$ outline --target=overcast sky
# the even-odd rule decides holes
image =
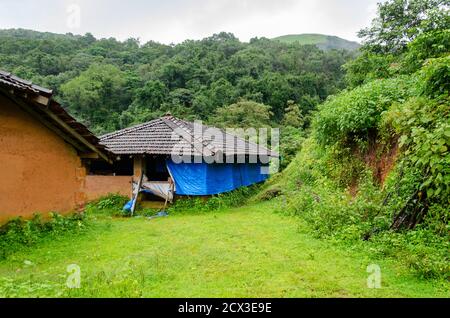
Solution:
[[[253,37],[274,37],[287,34],[310,33],[319,33],[338,36],[351,40],[357,40],[356,31],[369,25],[376,12],[376,3],[382,0],[166,0],[162,1],[152,0],[32,0],[0,0],[0,29],[11,28],[22,28],[60,33],[84,34],[89,31],[97,37],[115,37],[122,40],[132,37],[138,38],[143,42],[153,40],[163,43],[179,43],[186,39],[200,39],[221,31],[232,32],[244,42]]]

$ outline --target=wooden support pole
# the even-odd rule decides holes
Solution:
[[[131,210],[131,215],[133,218],[135,210],[137,205],[137,201],[139,196],[140,190],[142,186],[144,173],[142,172],[139,180],[137,188],[134,194],[133,202]]]

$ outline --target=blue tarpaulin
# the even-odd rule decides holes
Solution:
[[[263,164],[218,164],[196,163],[183,163],[177,164],[168,159],[167,166],[175,183],[177,195],[190,195],[194,196],[207,195],[213,195],[232,191],[241,187],[248,186],[265,181],[270,176],[262,172]]]
[[[123,211],[130,212],[131,212],[133,204],[134,204],[134,199],[131,200],[125,204],[124,208],[123,206]]]

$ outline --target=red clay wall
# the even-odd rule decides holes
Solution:
[[[43,213],[45,215],[52,211],[63,213],[72,211],[85,202],[85,196],[83,191],[85,178],[85,171],[75,149],[60,137],[27,113],[21,110],[6,98],[0,95],[0,222],[18,216],[28,217],[37,212]]]
[[[132,181],[132,176],[87,176],[85,184],[85,191],[87,200],[91,201],[95,200],[112,193],[126,196],[131,197]]]

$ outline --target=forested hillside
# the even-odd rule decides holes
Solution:
[[[321,49],[325,50],[338,49],[345,49],[350,51],[359,49],[360,45],[356,42],[346,40],[335,36],[331,36],[320,34],[294,34],[290,35],[286,35],[277,37],[273,39],[284,43],[297,43],[305,45],[315,45]]]
[[[197,119],[209,120],[214,116],[220,122],[216,109],[244,100],[255,102],[257,110],[265,112],[268,106],[270,117],[262,125],[282,123],[288,103],[296,105],[304,118],[321,102],[344,87],[344,73],[341,66],[352,57],[352,53],[336,50],[325,52],[312,45],[286,44],[262,38],[243,43],[231,34],[225,33],[217,34],[199,41],[186,41],[177,45],[164,45],[153,42],[142,44],[133,38],[123,42],[112,39],[95,39],[90,33],[83,36],[50,34],[24,30],[2,30],[0,34],[0,68],[9,71],[43,86],[53,88],[59,98],[68,110],[85,123],[96,133],[104,133],[155,118],[167,112],[186,119]],[[252,112],[248,112],[246,116],[252,116]]]
[[[349,88],[330,98],[320,106],[314,117],[310,134],[296,158],[283,173],[275,178],[259,198],[266,199],[282,194],[285,198],[280,209],[306,219],[315,235],[327,238],[353,248],[363,246],[374,257],[392,257],[398,259],[422,277],[439,277],[445,279],[449,277],[450,157],[450,25],[448,1],[420,0],[410,1],[390,0],[379,7],[379,16],[370,27],[359,32],[365,43],[359,57],[346,65]]]

